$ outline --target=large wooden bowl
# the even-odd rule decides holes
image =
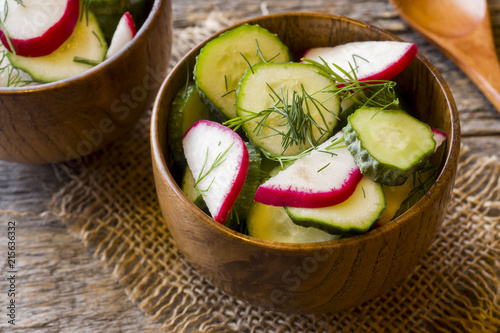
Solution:
[[[161,84],[165,78],[171,50],[172,30],[171,0],[152,0],[147,2],[151,10],[149,15],[132,42],[118,54],[81,75],[57,82],[24,88],[0,88],[0,160],[28,163],[48,163],[72,160],[90,154],[127,133],[151,105]]]
[[[158,195],[165,221],[176,243],[189,262],[214,285],[230,294],[254,304],[278,311],[304,313],[339,311],[359,304],[387,291],[407,275],[426,251],[440,228],[451,196],[459,151],[459,119],[452,95],[443,79],[433,66],[420,53],[404,72],[395,79],[404,92],[408,93],[418,118],[449,134],[444,161],[437,181],[426,195],[411,209],[390,223],[362,235],[331,242],[304,244],[288,244],[264,241],[237,233],[215,222],[192,204],[180,189],[174,176],[178,170],[169,169],[166,123],[172,99],[175,93],[185,82],[187,67],[192,69],[202,44],[191,51],[171,72],[161,88],[153,109],[151,140],[154,172]],[[304,12],[272,15],[251,19],[248,23],[257,23],[275,33],[297,54],[310,47],[325,46],[352,41],[371,40],[400,40],[395,36],[376,27],[344,17]]]

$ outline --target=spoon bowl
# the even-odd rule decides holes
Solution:
[[[421,34],[436,46],[460,67],[484,94],[498,111],[500,111],[500,67],[493,38],[490,19],[486,0],[388,0],[400,15],[412,28]]]

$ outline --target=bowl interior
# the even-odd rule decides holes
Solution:
[[[459,151],[459,125],[458,114],[451,93],[441,76],[422,54],[418,54],[409,67],[394,79],[416,117],[449,135],[437,181],[423,198],[409,210],[391,222],[364,234],[331,242],[294,244],[266,241],[240,234],[221,225],[199,210],[183,193],[178,184],[181,173],[170,161],[167,138],[167,122],[169,109],[175,94],[185,83],[195,64],[197,54],[207,41],[215,38],[217,34],[190,51],[175,67],[163,83],[154,105],[151,126],[151,145],[155,178],[159,200],[167,226],[180,249],[191,264],[215,285],[240,298],[271,309],[289,312],[319,312],[340,310],[367,300],[381,293],[403,278],[421,257],[437,233],[444,217],[446,206],[450,199]],[[377,40],[401,40],[395,36],[376,27],[341,16],[302,12],[270,15],[251,19],[227,28],[231,29],[243,23],[258,24],[277,34],[298,58],[307,48],[335,45],[352,41]],[[284,273],[317,257],[318,252],[329,254],[324,261],[316,261],[315,276],[302,281],[296,288],[287,286]],[[279,299],[272,298],[275,291],[279,291]]]
[[[141,25],[129,46],[123,48],[112,57],[91,68],[88,70],[77,75],[61,80],[53,82],[43,83],[27,87],[0,87],[0,95],[3,93],[12,93],[35,92],[39,90],[44,90],[63,85],[84,80],[89,76],[93,76],[95,72],[101,72],[106,67],[112,63],[124,53],[127,53],[127,49],[131,47],[137,40],[142,38],[146,34],[145,30],[151,29],[150,26],[153,20],[155,14],[154,9],[158,10],[159,5],[154,6],[155,2],[159,3],[164,0],[146,0],[145,3],[146,11],[149,14]]]
[[[192,78],[192,70],[195,65],[196,57],[203,46],[221,33],[244,23],[257,24],[278,35],[298,59],[309,48],[336,45],[354,41],[379,40],[391,40],[402,41],[399,37],[374,26],[340,16],[301,12],[295,13],[278,14],[255,18],[233,25],[214,35],[197,46],[182,58],[166,79],[156,102],[157,108],[162,111],[157,113],[158,119],[153,119],[153,126],[156,131],[154,144],[158,144],[159,151],[169,172],[164,176],[171,177],[172,183],[184,201],[186,199],[179,187],[182,170],[176,169],[170,161],[166,136],[166,124],[168,117],[168,110],[175,94],[185,83],[188,71]],[[422,54],[418,53],[415,61],[405,70],[393,79],[397,84],[399,97],[401,97],[406,108],[419,119],[433,127],[442,130],[449,135],[439,177],[443,176],[443,169],[455,167],[460,130],[458,114],[452,95],[444,80],[434,67]],[[434,186],[429,192],[435,191]],[[192,204],[193,209],[197,208]]]
[[[20,163],[42,164],[60,162],[73,162],[100,149],[122,137],[130,130],[150,107],[167,73],[172,39],[172,13],[170,0],[147,0],[146,4],[150,11],[135,37],[114,56],[82,73],[63,80],[33,86],[12,88],[0,88],[0,97],[2,101],[0,108],[0,159]]]

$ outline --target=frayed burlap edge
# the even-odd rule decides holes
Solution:
[[[128,138],[82,160],[79,166],[58,165],[59,170],[67,179],[67,183],[54,197],[50,204],[50,214],[60,217],[68,226],[70,232],[80,239],[109,269],[112,276],[120,283],[131,300],[167,332],[341,332],[357,331],[368,332],[391,331],[418,332],[498,332],[500,328],[500,216],[500,162],[494,158],[475,155],[463,148],[452,202],[440,233],[428,252],[406,280],[385,294],[358,307],[334,314],[316,315],[290,315],[262,310],[226,295],[206,282],[185,260],[178,250],[163,222],[154,187],[149,146],[149,113],[140,122]],[[231,22],[219,14],[215,13],[198,26],[175,31],[172,65],[193,46]]]

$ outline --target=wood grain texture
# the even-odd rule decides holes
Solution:
[[[194,267],[217,287],[237,297],[272,310],[296,313],[324,312],[339,311],[361,303],[393,286],[407,275],[428,248],[442,222],[449,202],[456,170],[460,144],[460,131],[458,113],[448,86],[427,59],[420,55],[399,75],[394,79],[405,93],[411,96],[415,114],[423,121],[449,134],[446,156],[446,163],[437,183],[421,201],[405,214],[392,223],[363,235],[323,244],[283,244],[261,241],[233,232],[217,223],[197,209],[182,192],[168,169],[168,146],[165,123],[174,94],[185,84],[186,68],[191,68],[203,43],[187,55],[188,66],[182,61],[175,67],[160,91],[160,100],[153,109],[151,142],[153,157],[153,167],[160,205],[169,230],[179,248]],[[277,14],[247,21],[252,24],[256,23],[278,35],[295,55],[300,55],[308,48],[336,45],[352,41],[373,40],[399,40],[394,35],[365,24],[342,17],[303,13]],[[386,272],[386,274],[374,276],[373,272]],[[176,168],[171,168],[173,174],[178,174]],[[319,260],[318,253],[326,254]],[[387,248],[394,249],[388,253]]]
[[[0,160],[28,163],[49,163],[74,160],[98,150],[127,133],[148,109],[166,73],[169,60],[172,34],[171,0],[158,0],[148,5],[154,10],[139,31],[134,42],[121,51],[121,56],[115,57],[78,76],[45,85],[26,88],[0,89]]]
[[[481,90],[500,113],[500,65],[497,58],[492,32],[492,28],[486,0],[449,0],[443,1],[421,0],[390,0],[403,18],[415,29],[427,38],[457,63],[457,64]]]
[[[35,212],[34,216],[11,214],[0,215],[2,228],[9,219],[16,219],[24,229],[20,231],[23,249],[22,270],[26,278],[19,290],[23,293],[18,331],[33,332],[157,332],[161,331],[131,302],[104,266],[78,240],[68,234],[65,227],[58,218],[41,215],[47,208],[47,203],[51,197],[63,184],[56,165],[25,165],[0,161],[0,211]],[[436,67],[446,80],[455,98],[462,122],[463,143],[480,156],[500,156],[500,117],[495,109],[459,68],[441,52],[403,22],[392,7],[384,0],[330,0],[314,1],[292,0],[285,1],[277,0],[173,0],[172,5],[176,37],[182,29],[195,26],[208,17],[210,12],[217,11],[228,17],[237,20],[262,14],[264,9],[271,13],[297,10],[316,11],[344,15],[369,22],[386,29],[409,41],[416,42],[420,50]],[[488,0],[493,27],[498,54],[500,44],[500,0]],[[43,327],[34,321],[28,322],[29,316],[36,312],[39,318],[47,317],[55,320]],[[388,271],[377,271],[369,284],[378,288],[377,276],[385,276]],[[77,281],[92,281],[94,287],[99,285],[103,288],[81,288]],[[393,247],[385,246],[379,256],[385,256],[394,251]],[[41,295],[50,296],[50,301],[40,304],[37,300]],[[4,321],[0,321],[0,331],[5,332],[11,331]],[[474,261],[480,255],[471,251]],[[4,301],[5,297],[2,292],[0,299]],[[470,293],[476,293],[474,285]],[[293,325],[284,323],[288,328]],[[369,298],[369,286],[366,292]]]

